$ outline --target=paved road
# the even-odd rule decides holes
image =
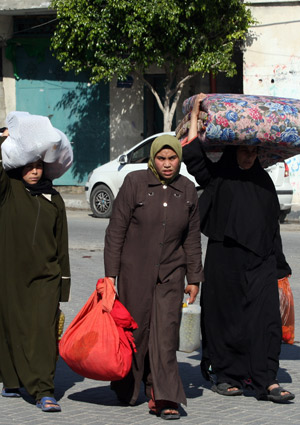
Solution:
[[[297,395],[296,400],[288,405],[281,405],[268,402],[259,402],[249,393],[239,397],[226,397],[218,395],[210,391],[209,387],[200,374],[199,362],[201,353],[197,351],[190,354],[178,353],[179,366],[189,404],[181,409],[182,418],[179,423],[198,425],[202,424],[225,425],[237,424],[242,425],[280,425],[285,424],[298,425],[300,421],[300,393],[299,389],[300,375],[300,345],[297,341],[294,345],[282,345],[279,379],[283,386]],[[71,371],[60,358],[57,365],[56,382],[56,395],[62,406],[62,413],[44,413],[37,409],[30,398],[23,392],[24,398],[20,399],[7,399],[0,397],[0,425],[16,424],[21,425],[46,425],[50,424],[61,425],[90,425],[95,424],[108,425],[112,424],[127,425],[134,425],[161,424],[162,420],[149,414],[144,396],[141,391],[137,406],[131,407],[120,406],[107,382],[99,382],[83,378]],[[62,303],[62,308],[66,315],[67,325],[83,305],[95,287],[97,279],[104,275],[103,266],[103,251],[95,246],[83,250],[72,245],[70,250],[72,274],[72,297],[70,303]],[[290,264],[296,272],[291,281],[296,307],[300,305],[300,282],[299,251],[291,250],[287,248]],[[300,341],[300,315],[296,315],[296,340]],[[295,232],[295,239],[299,235],[289,226],[287,231]]]

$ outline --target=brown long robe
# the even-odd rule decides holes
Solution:
[[[118,290],[120,299],[135,319],[139,327],[134,333],[137,349],[130,374],[122,381],[114,382],[112,386],[119,398],[133,404],[137,401],[142,379],[146,385],[146,392],[149,397],[149,388],[153,385],[155,400],[161,399],[186,404],[186,398],[179,375],[176,354],[178,347],[178,337],[185,276],[188,282],[196,284],[203,280],[201,257],[200,229],[197,193],[192,182],[180,174],[170,185],[163,185],[154,175],[150,169],[128,174],[114,203],[112,215],[106,232],[104,258],[106,276],[118,276]],[[150,370],[147,361],[149,356]]]

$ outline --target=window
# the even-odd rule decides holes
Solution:
[[[52,36],[55,29],[56,19],[56,15],[47,15],[43,16],[14,16],[14,37],[24,37],[36,35],[48,37]]]
[[[136,150],[132,152],[130,160],[130,163],[147,163],[149,159],[150,154],[150,150],[153,139],[151,139],[141,146],[139,146]]]

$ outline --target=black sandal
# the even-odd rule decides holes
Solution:
[[[271,390],[268,390],[267,399],[269,401],[271,401],[275,403],[285,403],[294,399],[295,397],[296,396],[292,393],[279,386],[280,387],[276,387]],[[286,392],[287,394],[282,395],[284,394],[281,393]]]
[[[170,407],[166,407],[162,409],[161,409],[159,413],[159,415],[162,419],[169,420],[180,419],[180,415],[177,409]]]
[[[216,392],[221,395],[228,396],[236,396],[241,395],[243,394],[243,390],[239,388],[234,385],[231,385],[227,383],[220,383],[216,385],[213,385],[211,388],[213,392]],[[230,390],[231,388],[235,388],[235,387],[239,389],[234,390]]]

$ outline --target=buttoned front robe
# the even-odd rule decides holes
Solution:
[[[189,283],[198,283],[203,279],[202,272],[200,230],[198,204],[198,197],[193,183],[185,177],[180,175],[169,185],[162,184],[149,169],[133,172],[127,175],[115,201],[109,225],[106,231],[104,256],[106,276],[118,276],[118,291],[120,300],[130,312],[138,324],[138,329],[133,332],[138,352],[134,354],[131,372],[125,379],[112,383],[112,387],[120,399],[134,405],[138,397],[142,380],[146,388],[146,393],[150,398],[150,387],[154,390],[155,400],[166,400],[186,404],[186,398],[178,370],[176,351],[178,347],[180,319],[185,280],[185,275]]]

